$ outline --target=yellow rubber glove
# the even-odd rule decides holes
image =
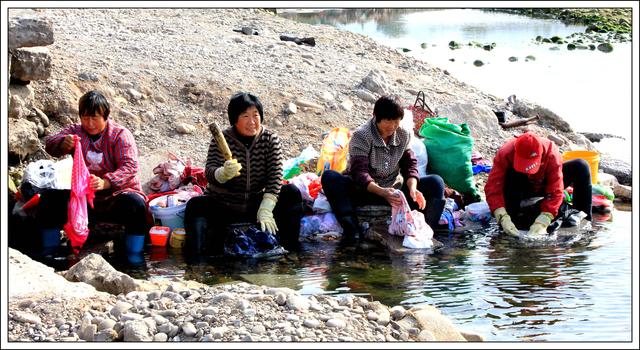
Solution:
[[[504,231],[506,233],[510,235],[517,236],[519,232],[515,225],[513,223],[505,208],[501,207],[494,211],[494,216],[497,222],[501,227]]]
[[[546,235],[547,233],[546,229],[550,224],[554,217],[551,213],[546,212],[542,212],[536,219],[529,229],[528,235],[536,236],[542,235]]]
[[[214,176],[217,181],[221,183],[224,183],[235,177],[239,175],[242,168],[242,165],[238,163],[236,159],[226,160],[223,166],[216,169],[214,173]]]
[[[271,232],[269,233],[275,234],[278,230],[273,214],[273,210],[276,204],[277,200],[276,196],[270,193],[266,193],[263,195],[263,199],[257,212],[257,220],[261,225],[261,230]]]

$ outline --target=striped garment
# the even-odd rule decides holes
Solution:
[[[409,149],[410,133],[399,127],[391,137],[389,144],[385,144],[377,129],[374,117],[353,132],[349,147],[350,164],[346,174],[350,175],[360,187],[365,188],[371,180],[381,187],[395,187],[401,184],[403,180],[399,176],[402,171],[402,178],[414,177],[418,180],[417,163],[414,153]]]
[[[92,141],[89,134],[85,132],[80,124],[70,125],[55,135],[50,136],[46,140],[45,150],[54,157],[59,157],[64,155],[60,147],[65,136],[71,134],[79,136],[82,147],[82,151],[86,165],[90,173],[101,178],[108,179],[111,184],[111,189],[104,191],[99,191],[96,195],[103,196],[126,190],[130,190],[143,194],[138,174],[139,169],[138,160],[138,152],[134,137],[130,131],[108,118],[107,125],[97,140]]]
[[[219,183],[214,176],[215,170],[223,165],[225,161],[214,138],[209,147],[205,171],[208,182],[207,193],[239,211],[245,212],[250,202],[261,201],[264,193],[271,193],[278,197],[282,184],[283,172],[283,157],[280,140],[277,135],[264,127],[256,136],[251,146],[247,148],[236,136],[235,130],[231,127],[224,130],[223,134],[230,148],[232,155],[242,166],[239,176],[233,178],[223,184]]]

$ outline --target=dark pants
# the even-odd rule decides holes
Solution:
[[[125,229],[125,235],[145,235],[149,228],[147,221],[147,213],[146,204],[142,196],[134,193],[124,193],[106,198],[96,198],[94,201],[94,209],[87,203],[89,222],[90,227],[97,222],[104,222],[115,223],[123,225]],[[37,223],[40,229],[61,229],[67,221],[67,209],[70,197],[70,190],[57,190],[52,189],[42,192],[36,215]],[[88,239],[94,240],[95,238],[90,234]]]
[[[520,229],[528,229],[535,219],[540,213],[540,202],[533,206],[526,208],[521,208],[520,201],[538,196],[543,197],[545,193],[537,193],[531,189],[528,179],[526,174],[520,173],[511,169],[506,172],[505,179],[504,192],[506,209],[513,220],[514,224]],[[573,208],[585,212],[588,220],[591,220],[592,194],[592,189],[590,168],[587,162],[582,159],[574,159],[563,163],[562,171],[564,188],[571,186],[573,187]]]
[[[185,215],[186,247],[190,254],[199,254],[205,252],[213,254],[222,254],[228,231],[228,225],[236,223],[256,223],[256,216],[262,199],[248,202],[248,209],[244,212],[239,212],[230,208],[226,204],[207,195],[191,198],[187,203]],[[301,192],[293,185],[283,185],[273,212],[278,230],[277,236],[281,245],[287,249],[297,249],[301,220],[303,212]]]
[[[359,232],[359,226],[357,218],[355,214],[355,208],[359,206],[372,205],[390,205],[384,198],[369,192],[366,189],[358,187],[350,176],[344,175],[334,171],[330,170],[323,173],[321,181],[323,190],[339,223],[342,225],[345,237],[352,236]],[[444,183],[441,177],[437,175],[428,175],[419,179],[417,188],[425,197],[427,204],[423,212],[426,221],[432,228],[436,228],[443,210],[445,202],[444,197]],[[407,199],[408,204],[412,210],[418,209],[418,204],[411,199],[408,188],[405,181],[401,189]]]

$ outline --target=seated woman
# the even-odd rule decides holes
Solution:
[[[410,135],[407,131],[399,127],[404,111],[396,96],[383,96],[376,101],[372,119],[358,128],[353,134],[349,146],[349,166],[343,175],[331,170],[324,172],[321,181],[324,192],[338,221],[344,229],[343,238],[346,242],[353,241],[356,233],[360,233],[359,225],[355,212],[355,206],[374,205],[389,205],[400,204],[401,199],[394,194],[395,189],[402,189],[412,210],[419,209],[424,213],[426,222],[433,228],[437,226],[445,204],[444,195],[444,182],[439,175],[430,175],[420,178],[418,174],[417,161],[414,153],[409,147]]]
[[[138,151],[133,135],[129,130],[109,119],[110,105],[104,96],[96,90],[85,93],[79,100],[80,123],[69,126],[58,133],[46,139],[46,152],[56,157],[72,153],[75,147],[74,136],[79,137],[86,166],[91,175],[90,185],[95,191],[94,208],[88,206],[89,224],[97,222],[112,222],[125,225],[125,246],[128,253],[139,254],[142,249],[145,235],[149,228],[147,221],[145,197],[142,191],[138,175]],[[55,236],[59,237],[61,228],[67,221],[67,208],[70,197],[70,191],[49,189],[42,193],[36,217],[45,245],[45,256],[53,252],[59,243]],[[93,236],[89,234],[88,240],[95,240]],[[137,255],[137,260],[141,259],[141,255]]]
[[[222,254],[228,226],[233,223],[258,222],[263,231],[278,232],[279,241],[287,249],[297,248],[302,212],[302,195],[294,185],[282,185],[283,168],[283,157],[279,137],[263,126],[263,106],[257,97],[248,93],[238,93],[231,97],[228,107],[228,117],[231,126],[222,132],[235,159],[225,161],[214,137],[210,143],[205,170],[208,183],[207,189],[204,195],[192,198],[187,204],[185,215],[186,246],[191,255],[197,255],[206,251],[211,254]]]

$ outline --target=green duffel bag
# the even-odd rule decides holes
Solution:
[[[440,175],[446,184],[450,187],[460,192],[465,196],[470,196],[473,198],[479,198],[477,190],[474,185],[471,158],[473,147],[473,138],[467,123],[459,124],[448,123],[448,118],[440,117],[426,119],[419,132],[419,134],[425,138],[424,143],[427,149],[428,155],[428,172]],[[469,198],[465,198],[465,203]]]

